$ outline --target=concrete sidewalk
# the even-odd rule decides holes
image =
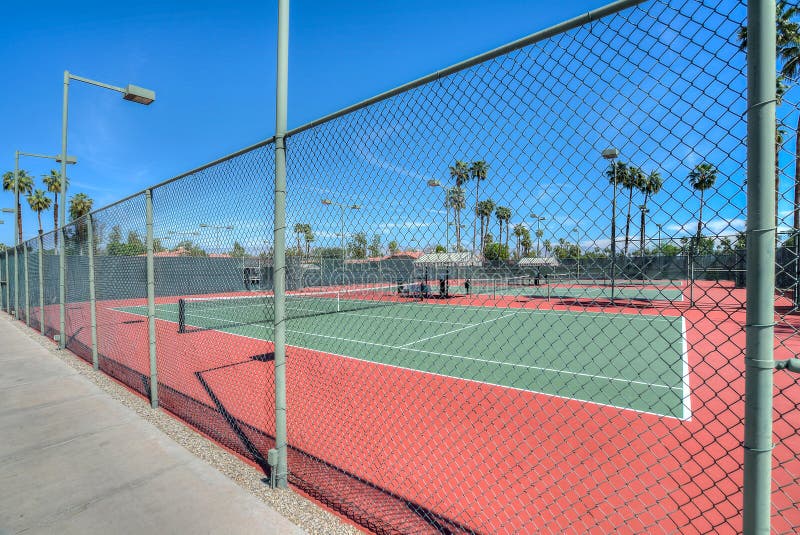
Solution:
[[[278,513],[116,401],[23,333],[3,313],[0,317],[0,534],[17,533],[160,533],[293,534],[303,532]]]

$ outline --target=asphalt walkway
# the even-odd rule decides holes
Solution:
[[[271,508],[119,403],[23,333],[3,314],[0,318],[0,535],[48,533],[70,534],[113,533],[158,533],[292,534],[303,532]]]

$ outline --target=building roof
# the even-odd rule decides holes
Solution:
[[[445,264],[456,266],[478,266],[482,265],[481,260],[476,256],[468,252],[455,252],[451,253],[426,253],[417,258],[414,263],[420,265]]]
[[[524,257],[519,260],[517,264],[518,266],[537,267],[556,267],[560,265],[558,261],[555,257]]]

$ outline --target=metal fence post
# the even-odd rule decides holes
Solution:
[[[775,186],[774,157],[776,113],[776,9],[773,0],[754,0],[748,3],[748,34],[747,81],[748,91],[747,124],[747,251],[745,381],[744,480],[743,529],[746,534],[769,533],[771,508],[772,420],[774,357],[774,293],[775,277],[773,269],[759,269],[775,265],[775,219],[774,196]]]
[[[89,301],[90,309],[91,347],[93,368],[98,371],[99,368],[97,334],[96,307],[95,282],[94,251],[95,245],[94,241],[93,218],[91,214],[87,214],[88,265]]]
[[[20,320],[19,305],[19,246],[17,245],[14,249],[14,314],[14,318],[17,320]]]
[[[46,333],[45,320],[45,308],[44,285],[44,275],[43,252],[43,241],[41,231],[38,236],[38,271],[39,303],[39,314],[40,330],[43,337]]]
[[[147,260],[146,264],[147,276],[147,304],[149,351],[150,377],[150,397],[152,409],[158,408],[158,395],[156,349],[155,306],[154,257],[153,218],[152,189],[146,189],[145,194],[146,218],[146,244]]]
[[[276,111],[275,159],[274,260],[274,344],[275,404],[277,461],[276,470],[276,486],[284,489],[288,485],[287,434],[286,377],[285,273],[286,179],[286,161],[285,140],[287,116],[288,62],[289,0],[279,0],[278,20]]]
[[[25,311],[26,325],[30,327],[30,304],[29,281],[29,276],[28,271],[29,267],[28,258],[28,246],[27,242],[22,243],[23,251],[24,282],[24,297]]]
[[[11,313],[10,290],[10,278],[9,257],[8,246],[5,250],[5,270],[6,292],[6,298],[5,303],[6,307],[6,311],[9,315]]]
[[[56,235],[60,240],[59,246],[56,249],[59,256],[59,314],[58,347],[62,349],[66,348],[66,233],[63,223],[56,231]],[[62,213],[63,211],[63,205],[66,202],[62,202]]]

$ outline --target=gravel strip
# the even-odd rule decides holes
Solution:
[[[345,523],[335,515],[289,489],[272,489],[264,482],[265,474],[227,451],[161,410],[154,410],[141,398],[100,371],[96,371],[79,357],[68,351],[58,350],[54,341],[3,314],[3,319],[12,323],[25,335],[38,343],[63,362],[91,381],[114,399],[134,411],[143,419],[155,426],[177,443],[221,472],[253,495],[310,534],[358,534],[363,532],[353,526]]]

